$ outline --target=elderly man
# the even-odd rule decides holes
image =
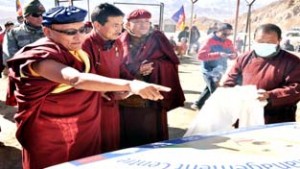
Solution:
[[[83,45],[83,50],[85,50],[89,55],[94,57],[96,65],[97,74],[99,74],[107,77],[116,78],[120,78],[120,68],[122,59],[123,49],[120,40],[117,40],[122,30],[123,26],[123,19],[124,15],[122,11],[113,5],[107,3],[103,3],[95,7],[91,15],[92,22],[94,27],[92,33],[88,35]],[[102,133],[102,151],[104,152],[116,150],[120,148],[120,123],[119,106],[117,98],[115,94],[116,93],[108,92],[104,94],[101,100],[102,104],[101,109],[102,115],[101,119]]]
[[[31,0],[25,5],[23,10],[24,12],[24,22],[19,26],[14,28],[6,34],[3,44],[3,64],[6,65],[6,61],[10,58],[12,58],[17,51],[26,45],[36,41],[37,40],[44,36],[42,29],[42,15],[45,11],[45,7],[41,4],[39,0]]]
[[[11,82],[15,84],[17,89],[15,93],[18,103],[18,113],[14,116],[18,126],[16,135],[23,148],[23,169],[38,169],[64,162],[100,153],[101,153],[101,129],[100,125],[101,119],[100,104],[101,91],[129,91],[146,99],[158,100],[163,98],[159,91],[168,91],[170,88],[138,81],[130,81],[118,79],[114,79],[102,76],[96,75],[96,68],[93,63],[95,62],[94,58],[87,55],[81,48],[83,42],[85,38],[86,29],[83,21],[88,11],[72,6],[67,7],[56,7],[49,10],[43,17],[44,32],[46,37],[21,49],[13,58],[8,61]]]
[[[254,34],[254,39],[253,50],[248,52],[237,58],[237,60],[230,71],[227,78],[224,83],[224,86],[247,85],[256,85],[257,89],[262,89],[258,94],[258,98],[259,100],[268,102],[264,109],[264,116],[266,124],[285,122],[292,122],[296,121],[296,112],[297,106],[296,106],[300,99],[300,59],[296,56],[280,48],[281,34],[281,30],[277,25],[271,24],[263,24],[257,28]]]
[[[127,20],[128,21],[125,26],[126,30],[121,36],[120,38],[122,42],[124,51],[123,58],[123,62],[121,70],[121,77],[128,79],[139,79],[144,81],[167,86],[172,88],[171,93],[163,93],[165,99],[161,101],[151,101],[142,99],[138,96],[133,96],[121,102],[121,147],[130,147],[168,139],[167,116],[167,111],[176,107],[183,106],[185,99],[179,80],[178,69],[179,60],[173,50],[173,48],[166,36],[158,30],[150,31],[151,23],[151,13],[143,9],[138,9],[133,11],[128,15]]]

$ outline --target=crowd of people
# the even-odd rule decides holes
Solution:
[[[165,35],[157,29],[151,29],[151,13],[143,9],[135,9],[127,17],[127,22],[123,28],[124,13],[114,5],[103,3],[95,7],[91,14],[91,23],[84,23],[88,11],[74,6],[64,7],[60,6],[52,8],[46,12],[40,1],[32,0],[24,7],[24,22],[6,33],[4,37],[4,58],[3,62],[8,70],[9,87],[6,102],[10,105],[15,105],[19,108],[15,115],[17,126],[16,137],[22,146],[23,164],[24,169],[37,169],[88,156],[120,149],[168,139],[167,116],[167,111],[183,105],[185,98],[179,81],[178,68],[179,61],[173,50],[168,50],[172,47]],[[49,155],[49,151],[56,153]],[[175,95],[179,96],[179,98],[172,97]],[[137,102],[143,102],[137,106]],[[134,102],[132,106],[132,97]],[[119,101],[121,106],[119,110]]]
[[[229,38],[232,34],[233,28],[229,23],[216,23],[209,32],[207,39],[199,45],[200,32],[196,26],[192,27],[190,33],[188,27],[178,34],[179,49],[173,37],[169,40],[158,27],[151,28],[152,13],[144,9],[135,9],[126,16],[120,9],[110,3],[102,3],[96,6],[91,13],[91,21],[85,22],[87,11],[75,6],[57,6],[46,11],[42,3],[38,0],[31,0],[24,8],[24,20],[22,24],[14,27],[12,22],[6,22],[4,32],[1,36],[3,64],[1,68],[8,77],[9,84],[6,103],[18,107],[15,117],[17,128],[16,136],[22,147],[23,163],[23,169],[39,169],[60,163],[110,151],[166,140],[168,136],[167,112],[178,107],[184,106],[185,98],[179,79],[178,67],[180,63],[178,55],[182,55],[193,50],[197,52],[197,58],[202,62],[201,69],[206,86],[199,99],[193,104],[193,108],[200,109],[212,93],[220,86],[231,87],[238,85],[255,85],[259,90],[257,99],[269,102],[265,108],[265,124],[282,122],[295,121],[297,104],[300,99],[300,58],[280,48],[281,30],[276,24],[262,24],[255,30],[253,50],[244,53],[239,56],[237,50]],[[220,81],[225,74],[228,60],[236,60],[222,84]],[[189,37],[191,44],[186,44]],[[178,50],[177,55],[173,49]]]

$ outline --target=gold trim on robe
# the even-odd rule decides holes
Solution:
[[[74,51],[69,51],[77,60],[84,63],[85,64],[85,68],[84,72],[87,73],[90,71],[90,61],[87,53],[81,49],[80,50]],[[62,84],[64,83],[60,84],[50,93],[60,93],[69,89],[73,87],[73,86],[66,84]],[[29,64],[29,69],[32,75],[35,76],[41,76],[33,69],[31,64]],[[21,77],[26,77],[22,71],[21,69],[20,72]]]

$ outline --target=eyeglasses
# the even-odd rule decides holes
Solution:
[[[149,21],[129,21],[131,22],[138,25],[149,25],[152,23]]]
[[[87,33],[87,29],[84,25],[84,27],[82,27],[78,29],[73,29],[59,30],[52,28],[54,27],[49,27],[50,29],[63,34],[70,36],[76,35],[79,31],[80,34],[84,34]]]
[[[36,18],[41,17],[42,17],[42,14],[38,13],[32,13],[31,16]]]

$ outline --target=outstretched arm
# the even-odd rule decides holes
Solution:
[[[45,78],[58,83],[62,83],[70,85],[78,89],[94,91],[129,91],[140,96],[145,99],[158,100],[164,98],[159,91],[163,91],[167,92],[171,90],[170,88],[159,85],[151,84],[140,81],[135,80],[131,81],[119,79],[110,78],[90,73],[82,73],[77,70],[73,68],[60,63],[54,60],[47,59],[42,61],[33,63],[32,68],[37,73],[41,76]]]

